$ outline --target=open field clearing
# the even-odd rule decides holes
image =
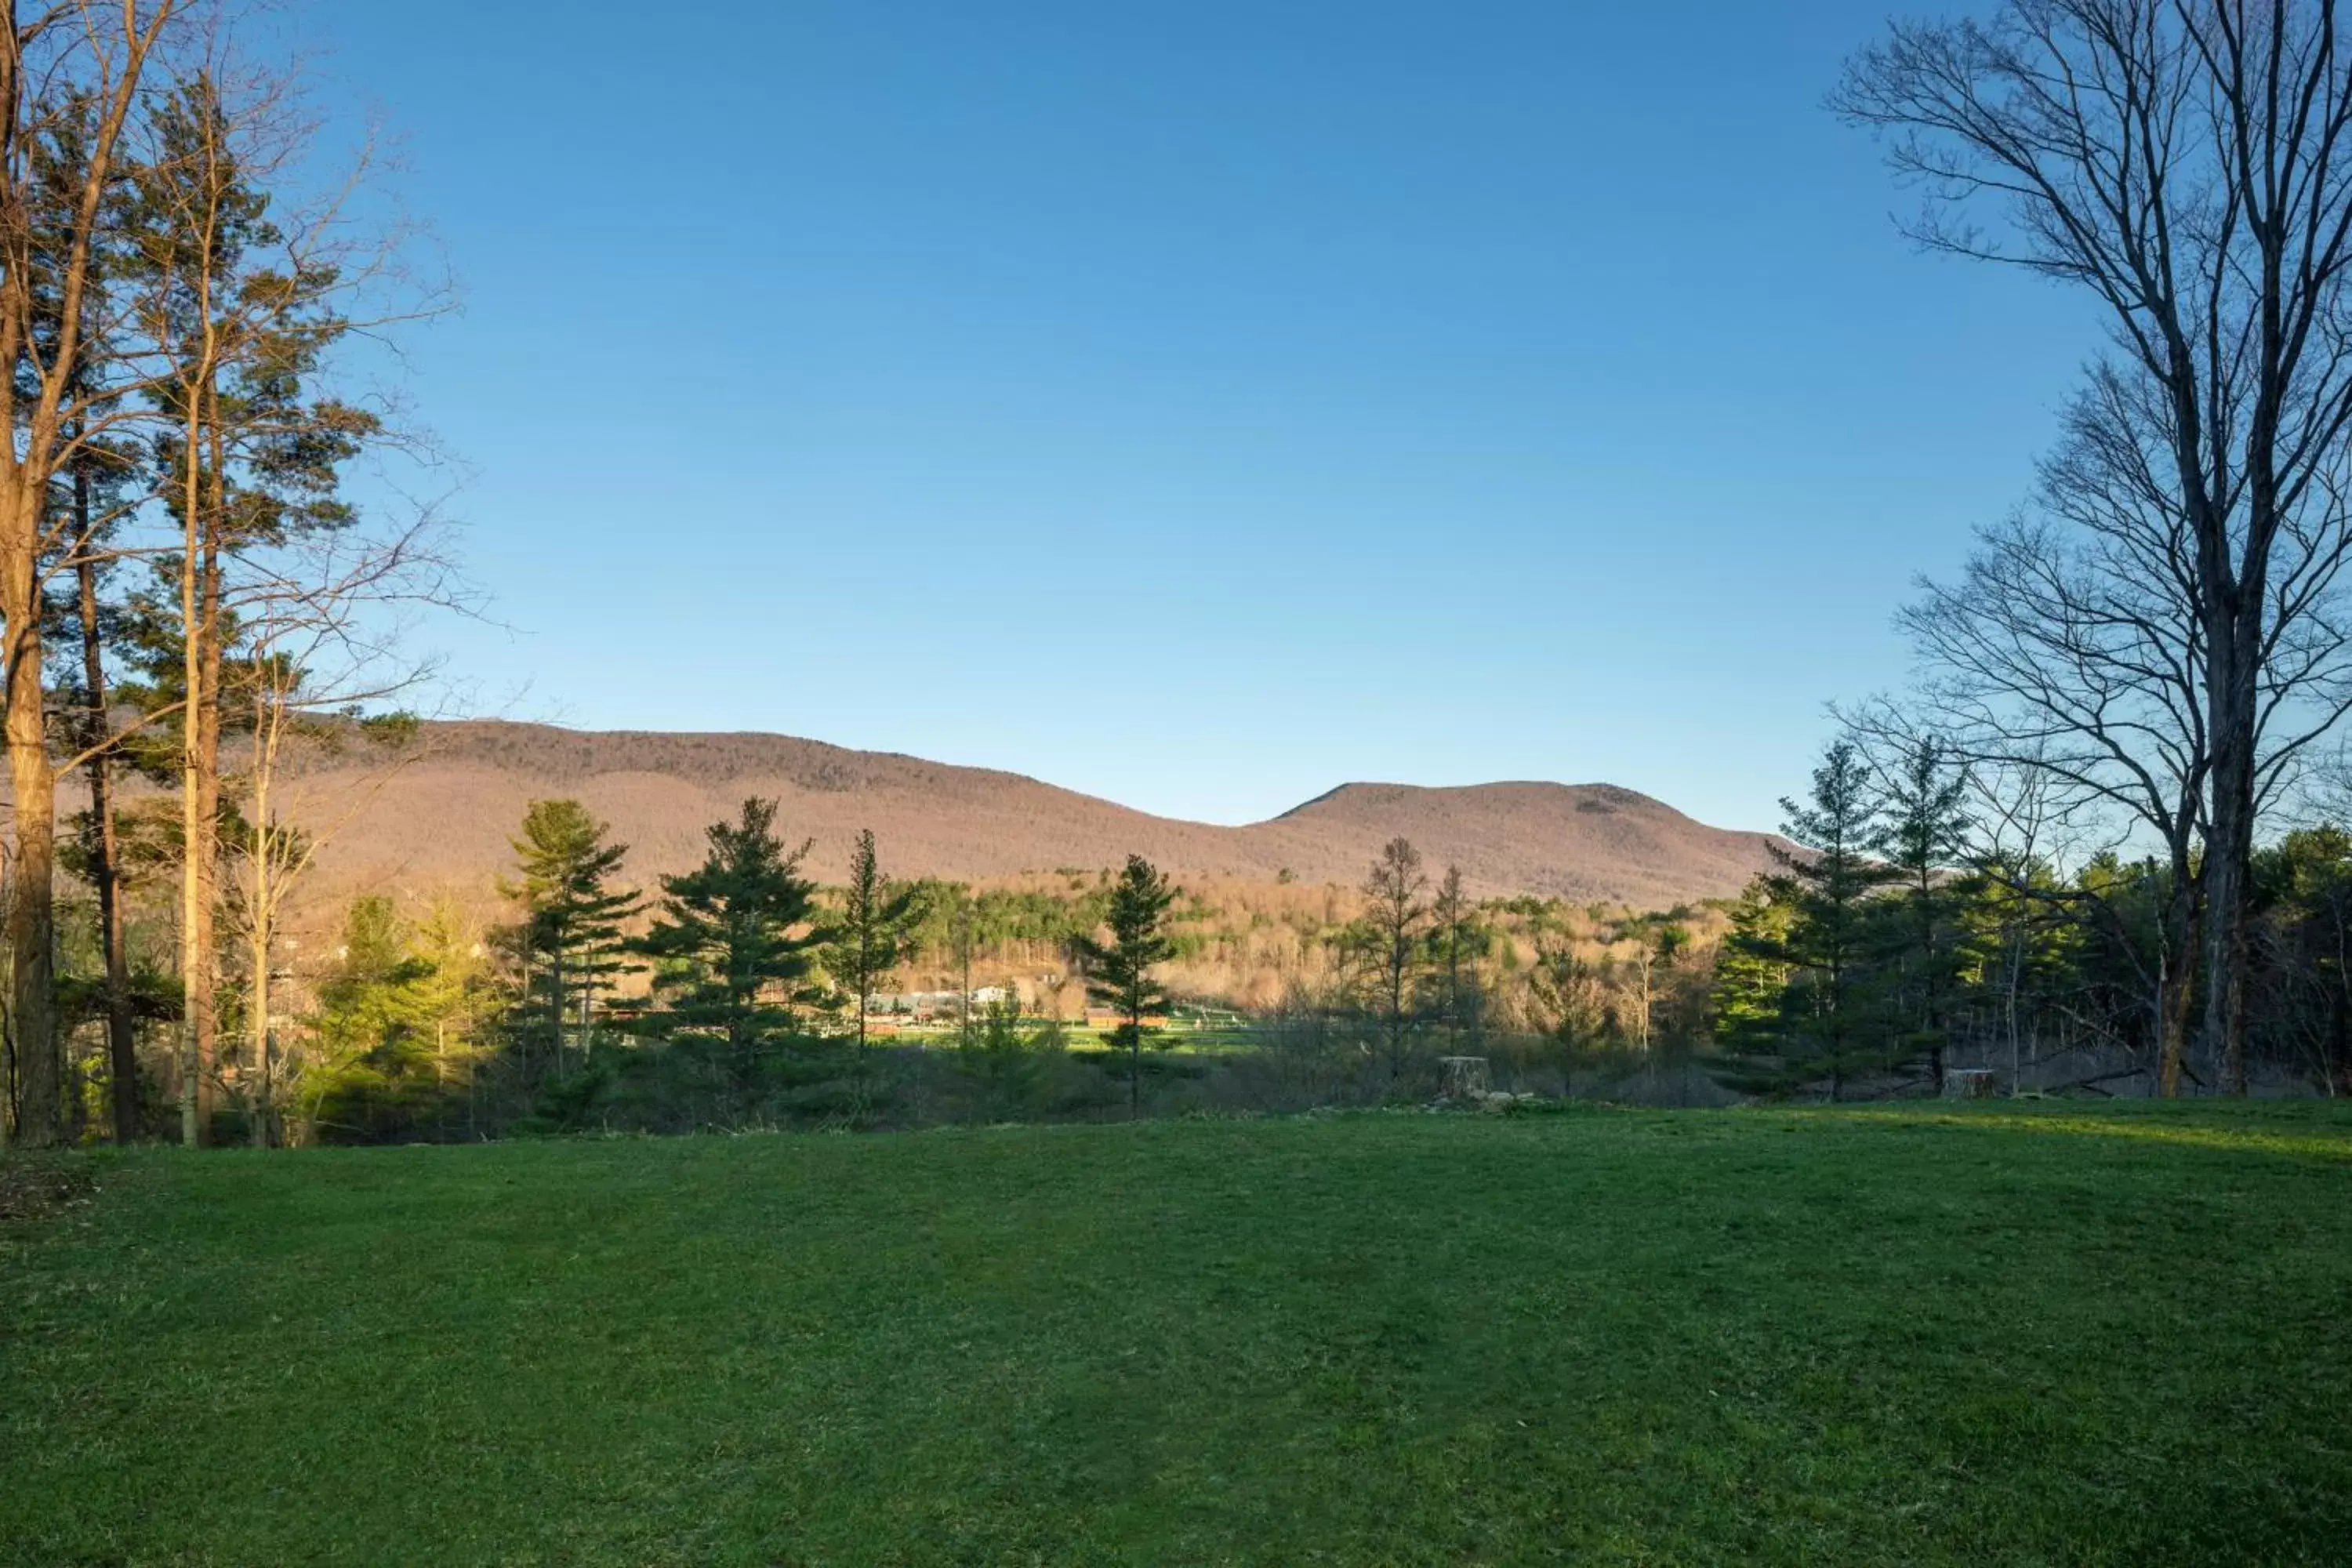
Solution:
[[[81,1196],[0,1226],[1,1555],[28,1563],[1704,1562],[2340,1562],[2352,1517],[2352,1114],[2309,1104],[1368,1116],[847,1137],[761,1136],[190,1155],[143,1151],[42,1168]]]

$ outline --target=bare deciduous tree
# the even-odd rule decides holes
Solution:
[[[2294,592],[2281,588],[2276,557],[2352,424],[2352,325],[2343,288],[2352,256],[2352,70],[2327,0],[2007,0],[1989,22],[1894,23],[1885,39],[1853,57],[1832,104],[1852,121],[1889,134],[1893,165],[1925,187],[1929,205],[1911,232],[1932,249],[2008,263],[2085,289],[2103,305],[2120,362],[2152,390],[2166,507],[2177,513],[2196,621],[2168,639],[2197,655],[2201,752],[2207,1027],[2232,1090],[2244,1089],[2247,876],[2262,790],[2259,734],[2265,673]],[[2007,222],[1998,237],[1971,223],[1988,206]]]

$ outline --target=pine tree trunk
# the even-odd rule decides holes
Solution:
[[[252,966],[248,1027],[249,1073],[247,1104],[249,1142],[256,1148],[268,1148],[271,1142],[272,1089],[270,1079],[268,1009],[271,1005],[268,966],[269,933],[266,917],[257,917],[249,939],[249,962]]]
[[[61,1138],[61,1092],[54,996],[55,780],[47,735],[40,606],[36,574],[40,489],[17,468],[5,497],[6,538],[0,551],[0,619],[5,619],[5,735],[13,795],[15,831],[6,928],[13,975],[9,1031],[15,1052],[17,1095],[15,1139],[27,1148],[53,1147]]]
[[[199,542],[183,569],[184,711],[183,723],[181,958],[184,1008],[179,1097],[183,1144],[194,1148],[210,1139],[217,1040],[215,1008],[217,947],[215,922],[219,741],[218,567],[210,548]]]
[[[79,605],[88,712],[85,741],[90,805],[85,847],[97,903],[105,975],[108,1040],[113,1132],[117,1143],[134,1142],[140,1131],[140,1094],[135,1024],[131,1001],[110,775],[110,758],[105,747],[110,725],[97,600],[94,564],[85,557],[78,568]],[[81,538],[88,539],[88,478],[77,472],[74,488]]]
[[[565,991],[563,974],[562,937],[559,933],[550,946],[551,1020],[553,1076],[560,1081],[563,1076],[564,1062]]]
[[[247,1026],[249,1058],[247,1088],[248,1137],[253,1148],[270,1147],[273,1118],[269,1012],[272,1005],[270,963],[277,889],[273,874],[270,787],[277,735],[263,733],[263,726],[273,722],[265,701],[257,705],[252,770],[252,899],[247,921],[250,980]]]

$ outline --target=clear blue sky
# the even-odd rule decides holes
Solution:
[[[1905,658],[1887,624],[1915,573],[1949,568],[1972,526],[2013,506],[2096,329],[2086,305],[2042,283],[1915,254],[1889,221],[1907,207],[1868,142],[1818,107],[1844,54],[1883,25],[1881,0],[1611,5],[1538,0],[706,0],[693,6],[416,0],[319,8],[325,74],[376,104],[404,145],[404,199],[434,225],[465,289],[466,310],[415,339],[418,410],[474,470],[458,500],[471,570],[517,634],[459,626],[438,638],[489,697],[529,684],[512,712],[592,727],[769,730],[1018,771],[1161,813],[1223,822],[1262,818],[1342,781],[1611,780],[1727,826],[1769,826],[1827,732],[1822,704],[1899,681]]]

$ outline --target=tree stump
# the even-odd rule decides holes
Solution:
[[[1488,1062],[1485,1057],[1454,1056],[1440,1058],[1444,1071],[1443,1095],[1445,1099],[1462,1100],[1484,1098],[1488,1091]]]
[[[1999,1086],[1996,1071],[1990,1068],[1948,1069],[1945,1077],[1944,1098],[1961,1100],[1988,1099],[1996,1097]]]

